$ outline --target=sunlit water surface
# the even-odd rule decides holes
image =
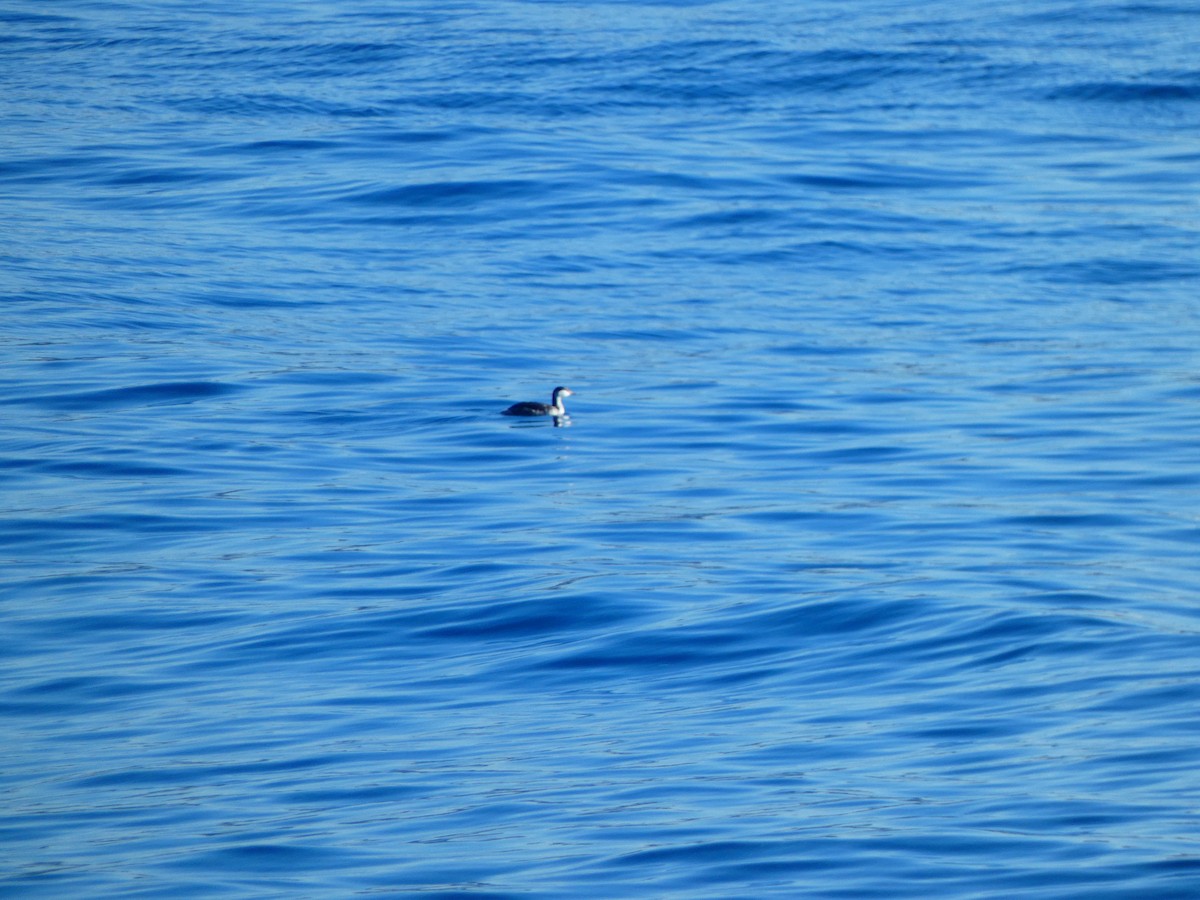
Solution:
[[[2,893],[16,897],[322,897],[378,894],[484,898],[1200,897],[1200,459],[1199,21],[1188,4],[1096,2],[692,2],[131,3],[15,1],[1,14],[2,384]],[[573,387],[569,423],[499,416],[512,400],[547,400],[555,383]]]

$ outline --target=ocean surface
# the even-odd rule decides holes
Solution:
[[[10,0],[0,13],[0,655],[0,894],[6,897],[235,898],[393,896],[432,898],[1200,898],[1200,13],[1187,2],[806,0],[802,2],[566,0],[191,3]],[[572,387],[568,420],[504,418],[509,402],[547,399],[556,384]]]

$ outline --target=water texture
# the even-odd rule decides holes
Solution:
[[[622,2],[135,3],[13,1],[0,14],[1,291],[0,723],[1,893],[13,897],[929,898],[1200,897],[1200,327],[1199,21],[1189,4],[1111,2]],[[513,400],[545,400],[556,383],[573,387],[569,422],[500,417]]]

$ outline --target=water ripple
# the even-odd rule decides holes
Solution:
[[[0,189],[6,208],[0,607],[7,893],[32,896],[405,894],[465,897],[1193,897],[1197,891],[1197,541],[1196,152],[1188,115],[1196,90],[1192,11],[1179,6],[938,4],[548,3],[174,8],[97,3],[53,14],[24,1],[5,12]],[[570,422],[509,420],[499,411],[561,383],[574,389]]]

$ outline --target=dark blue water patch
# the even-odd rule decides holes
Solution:
[[[909,192],[951,188],[955,189],[974,188],[988,185],[990,181],[980,176],[977,172],[937,170],[908,165],[884,164],[859,165],[850,173],[806,173],[783,176],[778,180],[786,184],[807,188],[817,188],[828,191],[876,192],[890,190],[900,190]]]
[[[1152,75],[1144,81],[1132,82],[1113,81],[1085,82],[1057,88],[1047,94],[1049,100],[1063,99],[1090,102],[1133,103],[1189,102],[1200,100],[1200,75],[1188,72],[1181,80],[1154,80]]]
[[[89,176],[97,185],[114,188],[148,188],[165,185],[199,184],[212,185],[219,182],[238,179],[239,175],[210,169],[160,166],[156,167],[136,166],[127,162],[118,166],[112,167],[115,171],[97,173]]]
[[[1082,591],[1055,590],[1053,591],[1040,591],[1021,595],[1015,599],[1022,603],[1029,603],[1039,606],[1057,610],[1072,609],[1108,609],[1119,610],[1127,605],[1128,601],[1118,596]]]
[[[100,321],[106,329],[113,331],[176,330],[180,328],[180,320],[175,317],[149,318],[146,313],[163,313],[161,302],[156,298],[114,289],[113,283],[101,280],[98,286],[87,292],[86,299],[98,308],[106,310],[108,315]],[[47,310],[69,308],[80,304],[81,295],[78,291],[68,290],[65,282],[57,285],[55,289],[37,291],[7,298],[7,302],[36,305]],[[95,358],[95,353],[69,353],[66,348],[49,344],[36,358],[38,362],[47,365],[76,365]],[[131,311],[130,307],[139,308],[138,316]],[[97,351],[99,345],[93,345],[92,350]]]
[[[706,331],[691,329],[682,324],[677,327],[657,329],[617,330],[590,330],[575,332],[578,338],[589,341],[609,341],[656,342],[660,341],[675,342],[697,341],[711,339],[713,334]]]
[[[326,64],[341,77],[349,77],[362,68],[374,69],[381,63],[392,63],[397,60],[412,56],[418,48],[402,41],[318,41],[281,44],[272,48],[271,56],[287,61],[310,60]],[[290,77],[302,78],[319,77],[328,70],[323,66],[317,69],[301,68],[289,73]],[[257,45],[246,50],[246,55],[255,58],[256,62],[262,58],[261,47]],[[223,61],[228,60],[230,54],[226,51],[218,51],[214,56]]]
[[[582,113],[586,110],[576,107],[561,108],[553,102],[547,104],[543,96],[515,90],[460,90],[440,89],[424,90],[389,98],[388,109],[408,111],[413,109],[428,110],[453,114],[474,114],[484,118],[518,115],[555,119],[567,112]]]
[[[37,701],[39,705],[44,704],[53,705],[60,709],[91,701],[108,700],[127,702],[128,698],[165,689],[171,689],[174,685],[161,681],[147,682],[129,678],[110,676],[54,678],[24,685],[8,693],[7,697]]]
[[[729,624],[741,633],[761,636],[780,645],[794,647],[833,635],[850,637],[863,632],[886,633],[924,616],[926,607],[918,600],[887,600],[874,597],[847,597],[798,602],[793,606],[730,617]]]
[[[176,477],[191,473],[192,470],[183,467],[162,465],[143,462],[126,462],[106,460],[78,460],[74,461],[35,461],[35,468],[44,473],[71,476],[127,479],[132,478],[153,478]]]
[[[66,861],[55,861],[24,866],[5,881],[6,890],[11,891],[13,897],[28,898],[48,898],[52,900],[67,896],[95,895],[110,890],[120,890],[117,886],[123,879],[113,879],[90,872],[81,872],[77,865]],[[189,896],[189,890],[176,888],[182,898]],[[194,896],[201,897],[209,895],[210,887]]]
[[[762,226],[774,223],[788,223],[794,221],[793,216],[783,211],[761,208],[745,208],[741,209],[727,209],[696,214],[683,217],[666,225],[671,228],[708,230],[713,229],[742,231],[750,225],[756,233]]]
[[[1087,656],[1099,644],[1114,642],[1128,635],[1125,629],[1106,619],[1081,613],[1049,612],[1030,614],[1003,611],[989,614],[976,623],[959,620],[956,628],[947,628],[935,635],[917,638],[905,646],[902,655],[909,665],[935,662],[947,664],[950,671],[967,671],[982,668],[990,670],[1032,655],[1042,658],[1067,658],[1073,655]],[[985,652],[974,652],[972,648],[985,648]]]
[[[766,348],[768,352],[786,356],[809,357],[857,357],[874,355],[880,352],[878,348],[853,345],[826,343],[822,344],[807,342],[795,342],[776,345]]]
[[[581,176],[643,188],[653,189],[655,193],[686,195],[718,195],[726,199],[730,194],[739,195],[746,191],[751,195],[769,190],[770,183],[685,172],[662,170],[627,170],[617,167],[607,167],[598,171],[580,170]]]
[[[60,26],[80,24],[78,17],[38,12],[20,11],[9,9],[0,12],[0,22],[10,25],[36,25],[40,26],[51,25]]]
[[[74,393],[26,396],[0,399],[0,404],[13,404],[28,405],[48,410],[71,411],[99,410],[143,406],[188,403],[235,394],[244,388],[240,385],[218,382],[165,382]]]
[[[199,842],[188,853],[175,855],[158,864],[171,873],[173,881],[189,874],[204,880],[205,892],[196,896],[270,894],[278,896],[305,893],[318,873],[323,873],[330,882],[337,883],[337,872],[344,868],[362,867],[368,871],[374,861],[369,853],[344,846],[333,847],[325,840],[290,840],[291,834],[274,841],[264,840],[262,834],[226,829]]]
[[[685,894],[691,896],[724,896],[712,893],[714,886],[739,893],[753,885],[755,896],[792,896],[795,884],[808,885],[804,892],[825,898],[925,897],[944,891],[952,892],[957,881],[969,880],[975,888],[998,877],[981,878],[970,861],[980,855],[990,858],[1042,849],[1037,839],[972,833],[956,837],[931,835],[921,847],[904,846],[903,840],[886,837],[887,831],[852,839],[829,833],[828,829],[814,828],[811,833],[791,837],[735,840],[707,839],[637,850],[605,861],[606,879],[621,873],[654,894]]]
[[[218,642],[189,666],[247,669],[264,662],[312,665],[318,661],[402,660],[416,652],[425,657],[458,652],[451,647],[457,643],[467,647],[519,646],[552,638],[569,639],[612,628],[644,614],[637,604],[599,592],[531,590],[523,599],[473,600],[464,594],[466,576],[448,577],[441,573],[422,576],[409,592],[398,589],[378,591],[372,600],[392,602],[386,607],[359,610],[343,615],[310,617],[277,623],[229,643]],[[504,599],[512,593],[509,582],[519,581],[522,567],[507,566],[508,579],[492,579],[493,591]],[[390,606],[405,595],[414,598],[404,609],[396,610]],[[334,591],[339,599],[358,595],[352,589]]]
[[[551,252],[531,257],[528,261],[528,275],[540,277],[539,285],[550,289],[580,291],[608,294],[619,286],[615,283],[596,279],[596,274],[624,268],[626,264],[597,255],[574,254],[568,255]],[[578,283],[566,283],[552,277],[561,275],[587,275],[592,277]]]
[[[891,462],[913,457],[917,452],[907,447],[883,445],[869,445],[865,446],[840,447],[818,450],[809,450],[806,454],[807,458],[816,461],[834,462],[839,464],[872,465],[884,462]]]
[[[55,53],[75,54],[79,51],[95,51],[116,53],[147,50],[152,55],[159,52],[167,53],[181,51],[181,44],[172,38],[144,34],[135,36],[111,36],[91,39],[87,38],[75,39],[73,35],[46,42]]]
[[[813,52],[778,51],[761,44],[697,42],[675,43],[676,64],[657,56],[644,60],[640,78],[623,81],[606,80],[597,84],[600,91],[622,96],[639,103],[676,101],[686,104],[724,105],[766,96],[829,96],[868,89],[883,84],[894,90],[908,79],[927,79],[947,62],[944,54],[923,50],[872,51],[853,49],[821,50]],[[660,43],[654,50],[666,50]]]
[[[1028,274],[1050,283],[1075,284],[1089,284],[1107,286],[1118,286],[1195,280],[1200,274],[1200,268],[1187,262],[1145,259],[1095,258],[1094,259],[1036,265],[1023,265],[1009,270],[1018,274]]]
[[[827,654],[842,647],[850,653],[843,665],[858,665],[871,661],[854,659],[854,648],[865,634],[875,634],[879,639],[923,614],[919,603],[848,599],[797,603],[794,607],[753,612],[735,611],[703,617],[692,623],[670,627],[663,624],[627,630],[540,653],[530,664],[548,678],[552,672],[572,680],[603,677],[619,680],[652,678],[658,685],[675,684],[680,690],[701,682],[730,686],[763,681],[791,681],[804,676],[809,664],[805,659],[806,647]],[[826,658],[820,665],[825,672],[833,670]]]
[[[1188,527],[1155,530],[1152,536],[1159,540],[1187,545],[1200,544],[1200,528]]]
[[[419,149],[426,146],[471,141],[483,142],[490,138],[500,139],[507,136],[506,130],[499,128],[492,128],[466,123],[458,123],[452,128],[427,127],[423,128],[399,127],[392,125],[364,125],[354,131],[354,142],[347,142],[343,150],[353,158],[358,155],[377,159],[378,147],[405,147],[412,145]]]
[[[290,157],[297,155],[306,156],[315,151],[324,151],[345,146],[343,142],[334,140],[309,138],[305,139],[294,138],[292,139],[272,139],[252,141],[240,144],[216,145],[208,145],[196,148],[193,152],[206,158],[221,154],[246,155],[254,158],[283,156]]]
[[[370,206],[387,206],[451,208],[472,206],[480,203],[510,200],[515,198],[541,195],[544,185],[540,182],[510,179],[490,181],[454,181],[432,182],[371,191],[343,197],[343,201]]]
[[[144,679],[107,676],[85,678],[52,679],[27,685],[20,689],[3,693],[0,697],[0,710],[4,715],[31,720],[44,720],[49,715],[66,722],[91,716],[113,713],[130,716],[137,710],[161,702],[156,697],[174,695],[189,684],[162,678]],[[113,736],[95,734],[93,740],[104,743]]]
[[[80,152],[68,155],[54,155],[9,159],[0,161],[0,183],[6,182],[32,184],[61,180],[84,181],[96,177],[95,173],[127,163],[126,157],[109,153]]]
[[[1078,528],[1095,529],[1121,529],[1139,524],[1140,516],[1111,513],[1096,513],[1074,514],[1036,514],[1015,516],[997,519],[993,524],[1001,528],[1011,526],[1042,531],[1056,530],[1064,528],[1074,529]]]
[[[619,679],[638,678],[665,672],[675,675],[704,666],[727,664],[743,665],[748,659],[760,655],[752,648],[738,645],[737,637],[728,632],[695,633],[675,635],[659,630],[654,633],[623,638],[604,646],[574,652],[539,664],[539,668],[558,670],[606,670]]]
[[[535,598],[470,607],[464,610],[465,615],[454,616],[454,608],[445,610],[439,617],[452,620],[418,630],[416,637],[450,638],[483,641],[540,638],[556,635],[576,639],[595,630],[612,628],[636,616],[636,609],[625,602],[616,602],[602,594],[572,592],[568,595],[545,594]]]
[[[319,300],[314,293],[300,293],[282,290],[275,286],[269,286],[258,290],[248,289],[233,291],[226,289],[213,289],[196,298],[199,302],[222,308],[251,310],[258,309],[298,309],[311,308],[333,300]],[[276,210],[272,214],[280,212]]]
[[[1119,713],[1123,715],[1144,715],[1155,710],[1159,716],[1173,711],[1178,717],[1180,724],[1192,731],[1198,730],[1191,715],[1200,699],[1200,671],[1193,670],[1175,673],[1169,677],[1172,683],[1139,689],[1130,687],[1119,693],[1112,692],[1106,699],[1092,707],[1092,711],[1098,713]]]
[[[891,406],[905,404],[918,403],[927,407],[935,405],[939,398],[931,396],[927,393],[903,392],[892,390],[880,390],[856,394],[850,398],[854,403],[866,406]]]
[[[1030,12],[1019,12],[1006,18],[1006,22],[1012,25],[1055,25],[1068,24],[1072,26],[1117,26],[1117,30],[1134,27],[1136,23],[1147,21],[1155,24],[1148,34],[1155,35],[1162,26],[1158,19],[1189,17],[1195,12],[1190,5],[1152,0],[1128,0],[1123,2],[1083,9],[1069,3]]]
[[[1162,163],[1181,164],[1183,169],[1181,176],[1195,170],[1194,164],[1200,162],[1200,153],[1190,152],[1171,152],[1163,154],[1159,159]]]

